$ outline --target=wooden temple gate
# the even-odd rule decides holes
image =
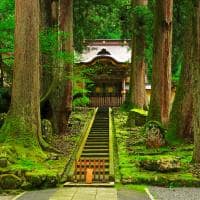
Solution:
[[[90,106],[93,107],[105,107],[103,106],[110,107],[117,107],[121,106],[124,102],[125,101],[125,97],[123,96],[109,96],[111,97],[107,96],[109,97],[105,96],[95,96],[97,97],[93,96],[95,97],[90,97]]]
[[[103,159],[82,159],[75,161],[75,168],[74,177],[75,181],[80,182],[84,182],[86,180],[87,170],[88,169],[92,169],[93,171],[93,181],[96,182],[105,182],[106,180],[105,160]]]

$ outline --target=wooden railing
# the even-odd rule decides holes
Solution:
[[[125,100],[125,97],[119,96],[114,97],[110,96],[112,97],[106,97],[101,96],[97,97],[90,97],[90,106],[95,107],[100,107],[104,106],[111,107],[118,107],[122,105]]]
[[[93,181],[96,182],[105,182],[106,178],[105,167],[105,160],[103,159],[80,159],[75,162],[75,166],[74,179],[76,182],[84,182],[86,181],[86,177],[87,169],[92,169],[93,171],[92,175],[93,177]]]

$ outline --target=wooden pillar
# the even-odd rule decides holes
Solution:
[[[122,81],[122,91],[121,92],[123,100],[125,100],[126,96],[126,80],[124,78]]]

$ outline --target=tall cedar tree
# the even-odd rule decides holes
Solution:
[[[4,71],[3,64],[4,66],[2,55],[0,52],[0,87],[3,87],[4,85]]]
[[[39,63],[39,1],[27,0],[15,0],[15,23],[16,21],[15,30],[15,62],[13,72],[13,84],[12,89],[11,104],[7,119],[2,128],[2,135],[3,141],[10,142],[18,143],[18,142],[30,147],[39,146],[38,140],[41,136],[40,109],[40,94]]]
[[[145,35],[144,26],[145,24],[140,17],[136,13],[134,16],[133,22],[134,32],[132,38],[132,57],[130,83],[130,100],[131,105],[132,105],[139,108],[144,108],[146,104],[146,100],[145,81],[145,74],[146,70],[145,57]],[[137,6],[147,6],[148,0],[132,0],[132,7],[134,8]]]
[[[153,61],[152,82],[152,91],[150,103],[149,115],[149,119],[159,121],[163,123],[163,124],[167,124],[169,119],[170,102],[171,92],[171,60],[172,38],[172,30],[173,0],[156,0],[155,11],[154,41]]]
[[[72,76],[73,62],[72,64],[73,50],[73,0],[60,0],[59,26],[60,30],[64,33],[64,37],[60,37],[61,47],[61,51],[62,51],[69,56],[71,56],[72,57],[68,59],[64,59],[64,62],[62,63],[64,67],[64,80],[67,79],[64,82],[64,92],[62,97],[59,112],[60,110],[59,121],[59,130],[60,134],[62,134],[66,132],[67,123],[72,110],[72,79],[71,81]]]
[[[185,19],[184,32],[183,38],[184,38],[183,62],[179,83],[176,92],[176,94],[172,109],[170,116],[169,130],[169,134],[178,136],[179,137],[184,139],[185,138],[192,138],[193,136],[192,125],[192,119],[193,115],[192,108],[192,62],[192,56],[193,42],[191,38],[193,38],[192,21],[193,19],[191,13],[193,13],[193,5],[192,1],[188,1],[186,5],[185,6],[187,5],[187,11]]]
[[[41,80],[41,88],[42,104],[45,100],[46,101],[50,94],[51,90],[52,87],[50,87],[52,82],[52,74],[53,62],[51,58],[49,57],[53,55],[50,55],[45,52],[41,52],[40,57],[41,75],[40,74]],[[51,30],[52,29],[54,24],[53,25],[52,12],[52,1],[50,0],[40,0],[40,32],[44,34]],[[45,67],[43,66],[48,66],[50,67]],[[45,116],[46,118],[48,117],[46,116]]]
[[[193,106],[193,122],[194,138],[194,142],[195,146],[194,151],[194,159],[196,163],[200,163],[200,0],[195,0],[194,3],[194,11],[193,28],[193,35],[194,33],[193,44],[194,49],[193,52],[193,68],[192,73],[193,71],[193,78],[192,76],[193,82],[193,88],[192,86],[193,92],[193,97],[194,101]]]
[[[61,0],[57,2],[56,0],[55,1],[41,0],[41,6],[42,10],[41,17],[41,29],[45,30],[49,28],[54,29],[54,25],[59,25],[59,42],[58,40],[59,46],[57,60],[52,61],[50,57],[52,55],[42,55],[42,59],[41,62],[45,64],[46,63],[52,67],[51,71],[43,69],[43,75],[42,79],[43,87],[43,93],[42,104],[44,107],[47,106],[48,112],[45,117],[49,118],[52,122],[55,133],[60,134],[65,134],[68,121],[72,108],[72,82],[71,80],[73,64],[72,65],[73,49],[73,1]],[[47,104],[44,102],[48,102]]]

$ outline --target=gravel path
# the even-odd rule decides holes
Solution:
[[[150,187],[149,189],[151,193],[154,197],[157,200],[200,200],[200,188],[171,188],[173,189],[168,188],[154,187]]]

